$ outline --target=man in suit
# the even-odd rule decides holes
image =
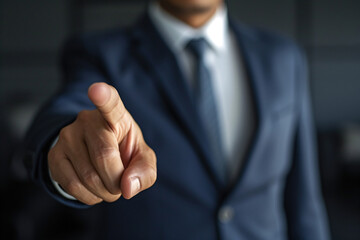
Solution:
[[[64,83],[60,91],[39,113],[28,133],[26,161],[30,166],[32,177],[41,182],[49,193],[61,202],[70,206],[82,208],[105,201],[114,203],[108,205],[103,228],[109,238],[130,239],[328,239],[327,226],[319,186],[315,154],[315,145],[307,85],[306,64],[303,56],[295,44],[279,36],[242,25],[228,18],[225,4],[220,0],[160,0],[150,4],[148,11],[133,27],[96,35],[87,35],[69,42],[65,48],[63,57]]]

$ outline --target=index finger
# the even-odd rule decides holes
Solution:
[[[97,108],[106,121],[110,124],[111,127],[116,127],[120,122],[124,120],[124,116],[127,112],[121,99],[116,89],[113,87],[105,83],[94,83],[89,87],[88,92],[88,96],[89,98]]]

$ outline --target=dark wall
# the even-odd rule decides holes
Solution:
[[[353,170],[360,166],[359,154],[350,164],[344,164],[342,152],[344,126],[352,126],[352,129],[359,129],[360,115],[360,0],[228,0],[229,12],[236,18],[246,23],[276,31],[296,40],[306,51],[308,58],[316,124],[319,135],[320,156],[324,190],[334,239],[360,239],[360,207],[358,203],[360,188],[349,187],[348,181],[358,186],[360,171]],[[12,141],[21,138],[36,110],[57,88],[61,79],[61,75],[58,69],[58,58],[59,48],[66,38],[77,33],[101,30],[131,24],[143,10],[147,1],[135,0],[122,1],[118,0],[35,0],[31,1],[13,0],[0,0],[0,112],[3,112],[2,118],[9,126]],[[25,181],[26,175],[20,159],[12,159],[12,170],[18,182]],[[52,202],[52,207],[60,208]]]
[[[360,111],[356,111],[358,102],[360,102],[360,83],[358,79],[360,75],[360,2],[355,0],[336,0],[332,1],[320,0],[228,0],[231,14],[244,22],[274,30],[293,38],[305,47],[309,58],[316,121],[319,128],[331,128],[360,120]],[[1,76],[0,89],[0,102],[12,101],[15,93],[22,93],[29,95],[34,103],[34,107],[48,97],[57,87],[60,79],[57,66],[57,55],[59,47],[66,37],[74,33],[79,32],[99,30],[131,23],[143,9],[146,1],[124,1],[116,0],[110,1],[40,0],[32,1],[10,0],[0,0],[0,47],[1,59],[0,72]]]
[[[274,1],[258,0],[248,1],[242,0],[240,1],[229,1],[229,5],[234,6],[231,10],[238,18],[250,23],[279,31],[295,39],[306,49],[309,60],[316,120],[318,128],[330,128],[360,120],[360,110],[358,110],[360,101],[360,13],[360,2],[355,0],[280,0]]]

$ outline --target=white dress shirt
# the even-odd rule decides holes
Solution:
[[[164,11],[157,2],[150,3],[149,12],[151,19],[169,47],[175,55],[189,85],[194,86],[195,79],[193,79],[194,61],[192,54],[186,50],[187,43],[192,39],[201,37],[205,38],[211,47],[205,53],[205,61],[208,67],[211,72],[216,103],[218,108],[220,127],[227,164],[229,171],[229,181],[234,180],[240,168],[243,159],[250,142],[254,128],[254,108],[252,103],[249,84],[242,61],[240,50],[233,34],[229,27],[226,7],[224,5],[219,8],[211,19],[203,26],[199,28],[193,28]]]
[[[220,126],[225,154],[228,168],[228,177],[229,181],[233,181],[236,177],[240,169],[241,164],[251,139],[254,127],[254,110],[251,98],[249,84],[247,79],[237,43],[233,34],[229,28],[226,6],[221,6],[214,15],[204,26],[195,29],[182,22],[163,10],[157,2],[151,2],[149,8],[149,14],[151,19],[170,49],[173,51],[181,69],[184,73],[186,80],[192,88],[196,79],[193,79],[194,61],[192,54],[186,50],[187,43],[192,39],[202,37],[206,39],[210,46],[209,50],[205,54],[205,61],[208,67],[211,72],[216,103],[218,107]],[[54,180],[53,182],[56,188],[65,198],[74,200],[74,198],[62,190]]]

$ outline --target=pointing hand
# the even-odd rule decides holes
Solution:
[[[48,153],[48,164],[52,178],[69,194],[85,204],[93,205],[102,201],[112,202],[117,200],[121,195],[128,200],[140,192],[152,186],[156,180],[156,157],[154,152],[144,141],[141,130],[124,106],[116,89],[104,83],[95,83],[88,89],[88,97],[97,108],[91,111],[85,110],[80,112],[74,122],[63,128],[60,132],[58,142]]]

